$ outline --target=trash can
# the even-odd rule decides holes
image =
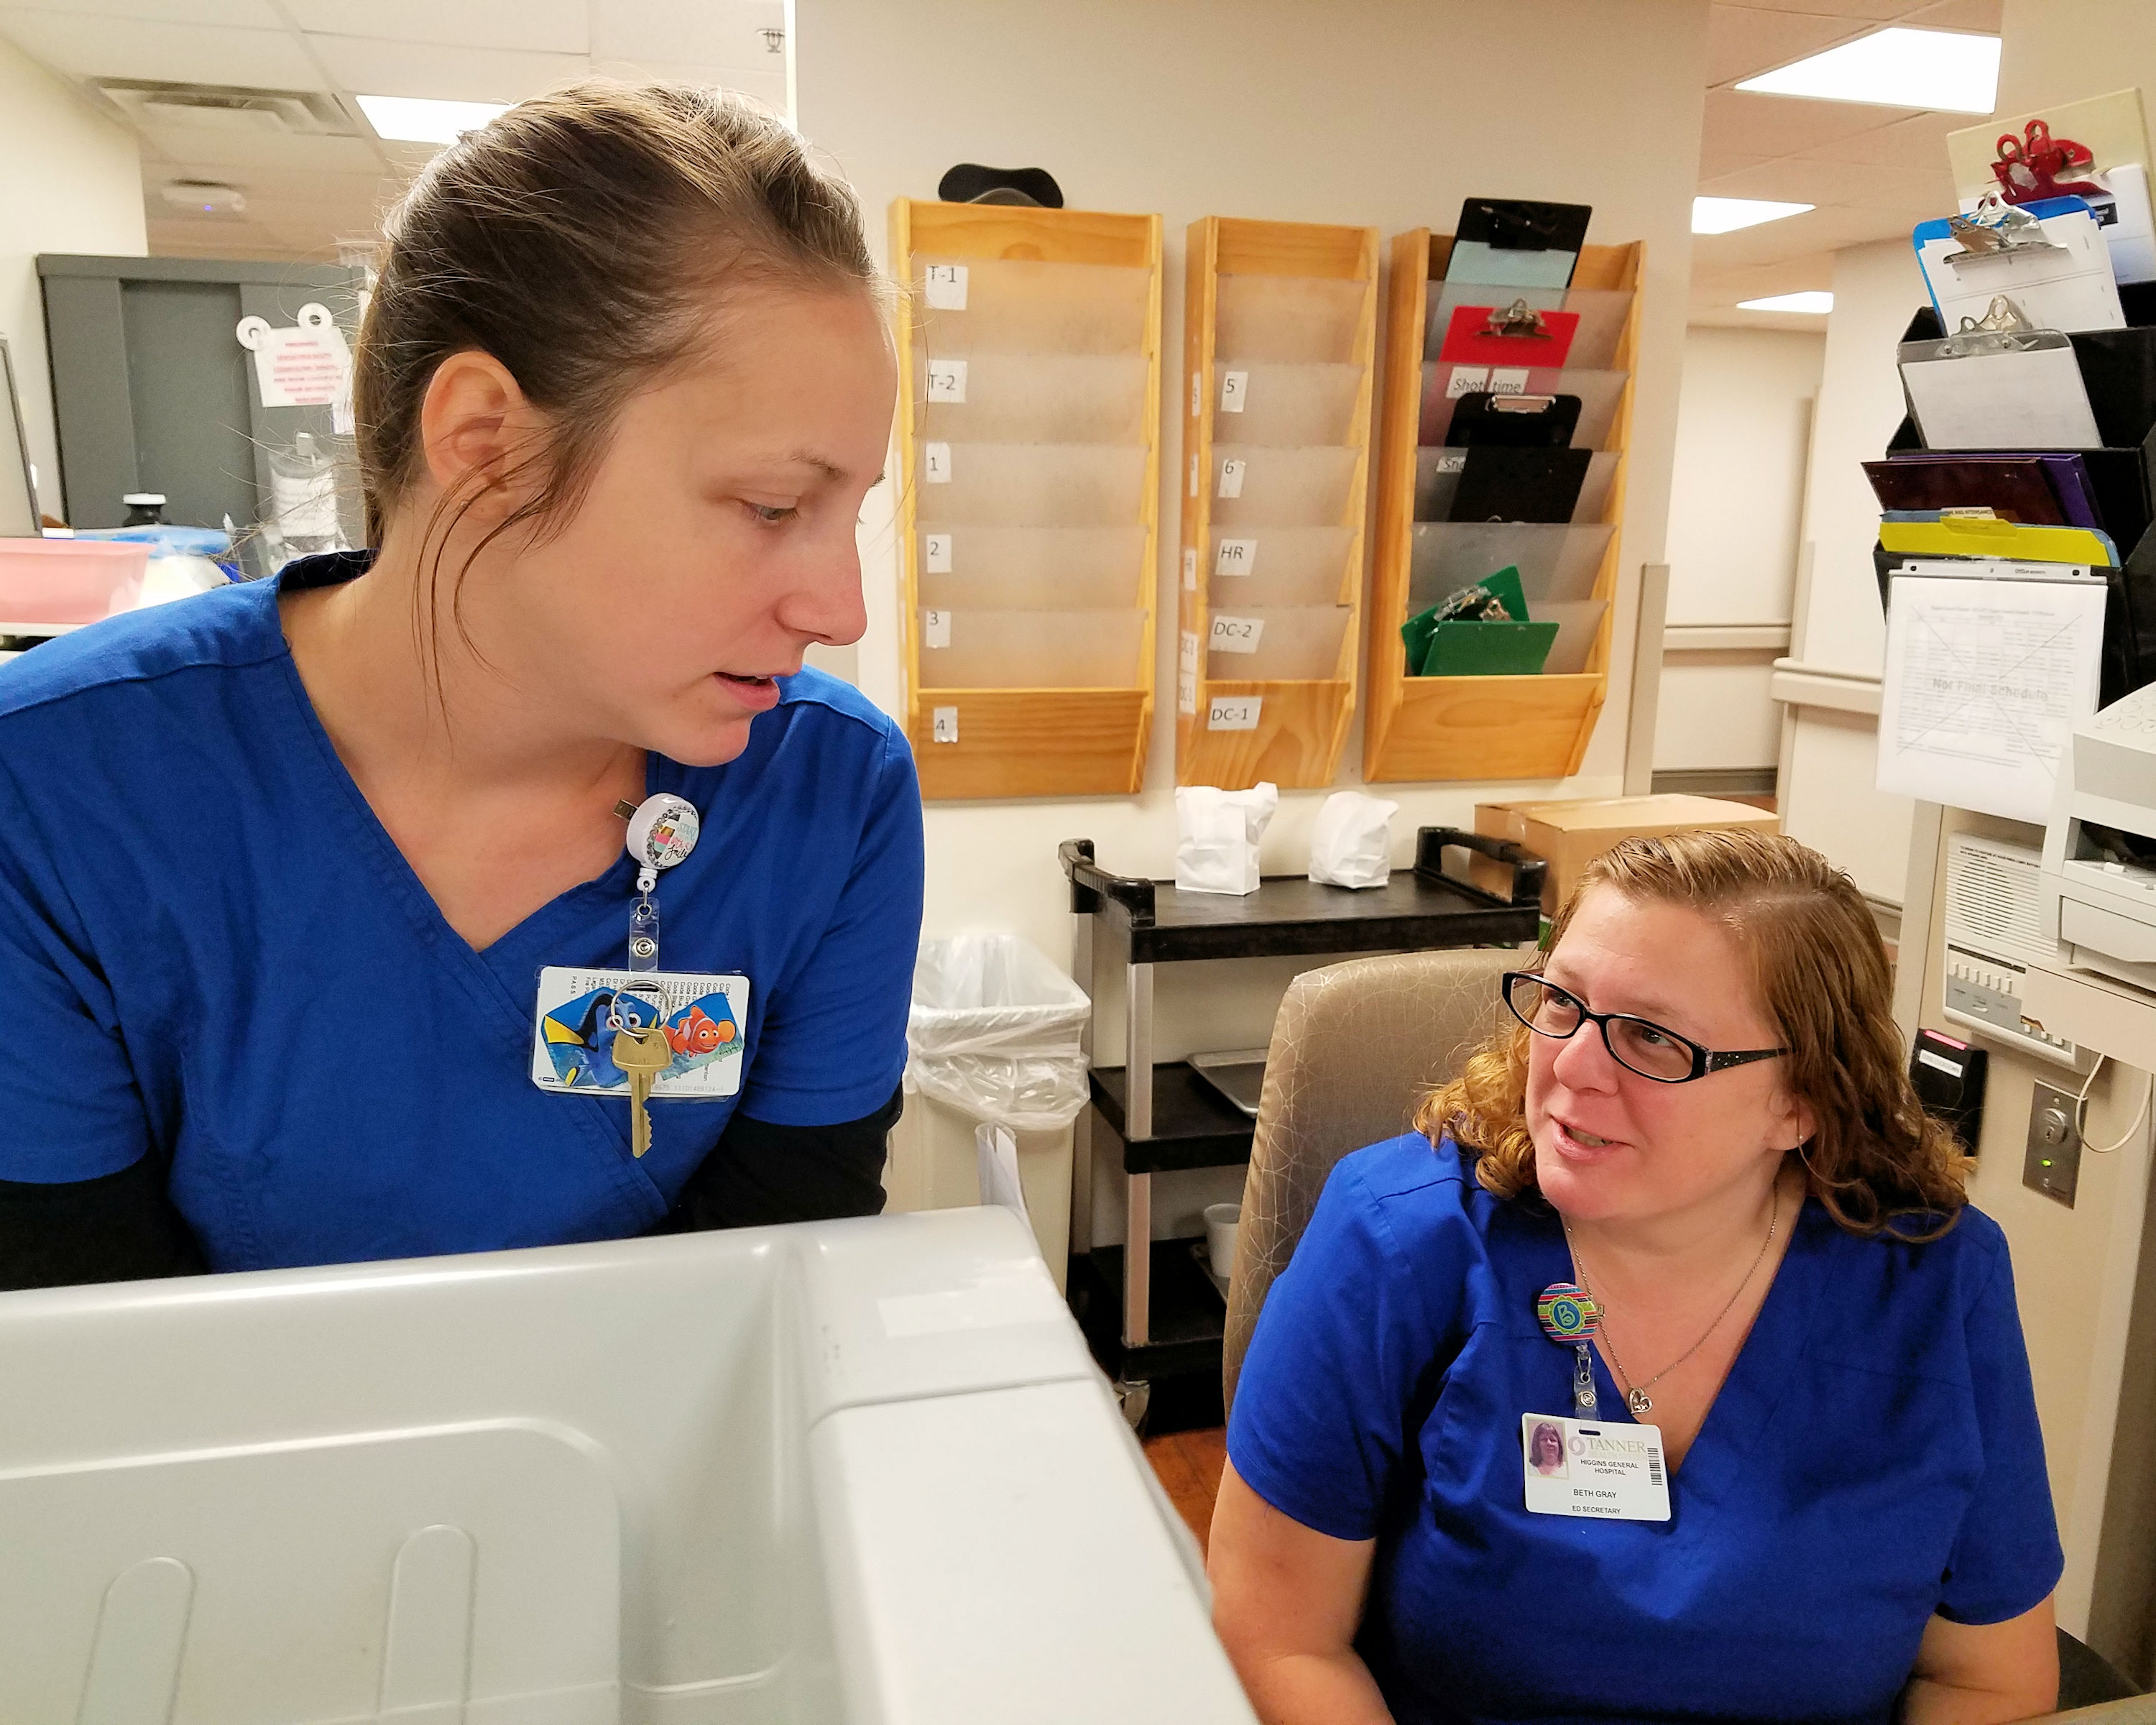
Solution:
[[[1037,948],[1017,935],[961,934],[924,942],[917,959],[909,1024],[906,1085],[977,1119],[1022,1132],[1059,1131],[1071,1122],[1088,1100],[1088,1076],[1081,1039],[1091,1008],[1085,992]]]

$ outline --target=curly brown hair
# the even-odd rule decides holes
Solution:
[[[1811,1191],[1840,1227],[1863,1237],[1893,1230],[1907,1240],[1937,1238],[1953,1226],[1964,1206],[1969,1162],[1948,1127],[1923,1111],[1902,1065],[1900,1039],[1891,1014],[1892,973],[1870,909],[1851,879],[1817,853],[1787,837],[1746,831],[1709,830],[1625,840],[1590,862],[1553,924],[1536,962],[1537,969],[1558,944],[1589,888],[1605,886],[1638,902],[1681,905],[1719,919],[1751,960],[1759,995],[1787,1050],[1788,1089],[1812,1106],[1817,1130],[1800,1151]],[[1537,1190],[1534,1153],[1523,1110],[1531,1034],[1522,1024],[1499,1029],[1453,1080],[1425,1097],[1414,1123],[1435,1142],[1445,1132],[1476,1153],[1476,1178],[1488,1191],[1508,1199]]]

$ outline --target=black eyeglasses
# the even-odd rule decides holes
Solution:
[[[1599,1027],[1609,1055],[1627,1069],[1651,1081],[1668,1084],[1685,1083],[1727,1068],[1786,1055],[1787,1048],[1717,1053],[1650,1021],[1632,1015],[1594,1013],[1577,997],[1539,976],[1526,973],[1506,973],[1501,978],[1504,1001],[1510,1010],[1532,1032],[1556,1040],[1569,1039],[1587,1022]]]

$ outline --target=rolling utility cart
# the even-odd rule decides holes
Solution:
[[[1219,1371],[1225,1313],[1224,1296],[1184,1240],[1152,1241],[1148,1251],[1093,1244],[1091,1213],[1096,1132],[1119,1151],[1127,1192],[1127,1240],[1150,1240],[1152,1176],[1162,1172],[1248,1163],[1256,1124],[1185,1061],[1156,1062],[1153,1043],[1154,967],[1188,960],[1354,953],[1517,944],[1537,938],[1545,862],[1514,844],[1445,826],[1419,829],[1414,867],[1394,870],[1384,888],[1350,890],[1288,876],[1268,878],[1247,896],[1178,892],[1172,882],[1120,877],[1097,865],[1091,840],[1067,840],[1059,849],[1075,918],[1074,973],[1098,1009],[1107,969],[1120,962],[1125,984],[1125,1050],[1122,1066],[1101,1066],[1088,1025],[1091,1106],[1080,1117],[1074,1161],[1070,1299],[1098,1359],[1116,1378],[1128,1420],[1141,1421],[1157,1378]],[[1468,858],[1476,879],[1445,871],[1447,852]]]

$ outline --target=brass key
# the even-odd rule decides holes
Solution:
[[[624,1027],[615,1033],[612,1052],[613,1062],[629,1076],[633,1157],[641,1159],[651,1147],[648,1101],[656,1076],[672,1063],[673,1051],[660,1025],[655,1024],[639,1029]]]

